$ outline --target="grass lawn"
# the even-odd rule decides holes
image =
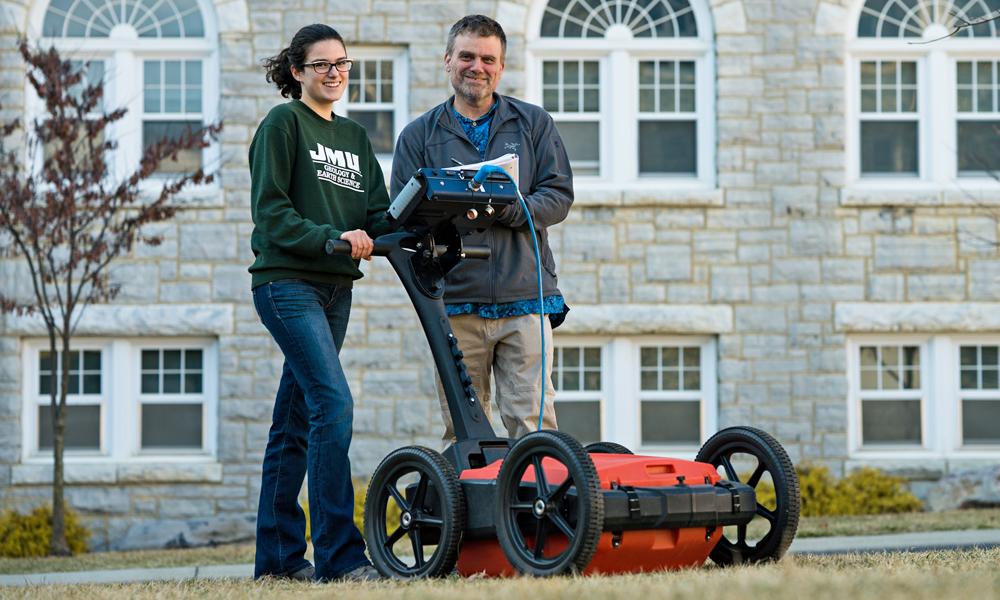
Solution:
[[[722,569],[710,566],[674,572],[608,577],[563,577],[547,579],[447,579],[434,581],[318,584],[271,581],[226,580],[112,585],[69,585],[3,589],[4,598],[69,600],[99,598],[113,600],[139,598],[167,599],[197,597],[225,600],[249,598],[316,598],[347,597],[353,600],[467,600],[471,598],[531,598],[535,600],[562,598],[591,598],[631,600],[638,598],[669,598],[673,600],[703,600],[716,598],[786,600],[838,600],[842,599],[913,600],[953,598],[1000,599],[1000,549],[985,550],[945,551],[908,554],[883,554],[788,557],[779,563],[765,566]]]
[[[0,558],[0,574],[82,571],[100,569],[152,568],[228,564],[248,564],[253,562],[253,544],[220,546],[213,548],[94,553],[65,558],[40,558],[20,559]],[[982,509],[932,513],[912,513],[895,515],[802,518],[797,537],[812,537],[842,535],[868,535],[925,531],[1000,528],[1000,509]]]

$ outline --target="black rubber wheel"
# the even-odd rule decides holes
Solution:
[[[614,442],[604,441],[599,441],[585,445],[584,450],[589,454],[622,454],[631,455],[634,453],[623,445]]]
[[[596,470],[588,454],[572,436],[558,431],[541,431],[527,434],[514,444],[502,463],[497,481],[497,536],[501,547],[509,561],[519,573],[537,576],[546,576],[581,572],[590,563],[602,531],[604,516],[604,505]],[[550,469],[554,462],[562,465],[569,474],[563,481],[549,483],[542,465],[544,459]],[[535,482],[522,482],[530,467],[534,476]]]
[[[748,525],[738,526],[734,537],[725,533],[709,557],[720,566],[777,561],[783,556],[792,542],[797,529],[801,503],[798,477],[786,452],[777,440],[763,430],[747,427],[731,427],[716,433],[699,450],[696,459],[722,469],[724,478],[733,481],[740,481],[737,468],[751,457],[756,461],[752,473],[742,482],[757,490],[765,475],[769,475],[775,491],[774,507],[766,507],[758,503],[752,526],[761,519],[769,526],[766,534],[751,544],[748,540]]]
[[[466,515],[464,495],[453,467],[440,453],[424,447],[410,446],[394,450],[378,466],[370,482],[365,505],[364,531],[372,563],[383,576],[399,579],[429,578],[449,575],[456,563]],[[399,507],[399,516],[388,519],[390,499]]]

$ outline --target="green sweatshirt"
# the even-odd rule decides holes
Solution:
[[[255,261],[250,267],[253,288],[274,280],[293,278],[348,285],[362,276],[357,261],[347,256],[327,256],[323,248],[328,239],[338,239],[345,230],[363,229],[373,238],[392,231],[384,215],[389,202],[382,172],[365,131],[361,125],[340,115],[327,122],[298,99],[273,108],[257,128],[249,153],[251,180],[251,211],[254,224],[251,240]]]

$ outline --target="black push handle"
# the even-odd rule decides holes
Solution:
[[[325,245],[325,252],[329,255],[350,255],[352,250],[351,244],[345,240],[340,240],[328,239]],[[488,259],[490,256],[490,247],[482,245],[475,246],[465,246],[462,248],[463,258],[472,259]],[[396,245],[391,242],[381,242],[378,238],[374,240],[373,256],[387,256]]]

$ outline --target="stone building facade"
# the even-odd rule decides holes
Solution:
[[[68,499],[94,529],[97,549],[239,540],[251,535],[262,455],[281,363],[277,349],[257,319],[249,296],[250,230],[247,152],[257,123],[280,98],[264,80],[260,60],[277,52],[301,26],[321,20],[338,28],[358,62],[345,112],[369,126],[389,168],[392,140],[405,123],[448,96],[442,57],[447,28],[461,14],[482,13],[497,17],[509,35],[502,91],[546,106],[555,117],[575,163],[577,199],[567,220],[551,230],[562,289],[573,311],[557,333],[557,407],[563,425],[583,438],[609,438],[644,452],[693,456],[700,442],[720,427],[746,423],[775,433],[794,460],[825,464],[838,473],[870,463],[909,475],[918,493],[943,474],[1000,462],[1000,291],[998,145],[984,133],[1000,125],[1000,38],[995,21],[925,45],[949,31],[948,3],[917,0],[673,0],[575,3],[564,0],[291,0],[278,4],[247,0],[172,0],[172,13],[130,13],[58,0],[2,0],[0,91],[4,118],[34,114],[14,40],[23,33],[82,60],[99,61],[113,98],[129,105],[133,120],[119,132],[124,165],[147,138],[185,121],[224,121],[220,143],[193,160],[218,168],[218,185],[189,192],[177,218],[156,228],[166,243],[137,249],[113,271],[123,290],[114,304],[88,308],[78,329],[76,435],[67,467]],[[409,443],[440,447],[434,372],[415,314],[389,266],[376,258],[357,287],[343,360],[355,398],[353,468],[365,477],[390,450]],[[43,354],[44,332],[38,320],[7,315],[0,322],[0,507],[22,509],[45,502],[50,494],[43,391],[51,361]],[[3,293],[27,295],[22,264],[0,259]],[[963,13],[972,21],[1000,8],[997,0],[985,0]]]

